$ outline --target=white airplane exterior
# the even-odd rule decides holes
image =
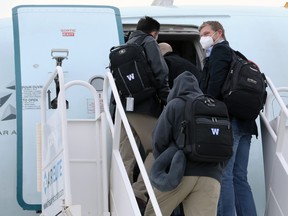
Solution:
[[[249,178],[256,202],[258,215],[275,216],[288,215],[288,210],[285,201],[288,188],[285,184],[288,171],[287,165],[288,157],[285,140],[287,140],[287,94],[288,78],[287,67],[288,47],[285,37],[288,28],[288,9],[284,7],[204,6],[163,7],[159,6],[117,8],[109,6],[65,5],[20,5],[14,8],[11,17],[0,20],[0,58],[1,78],[0,85],[0,143],[2,151],[0,151],[0,170],[1,176],[0,213],[4,215],[28,216],[33,215],[55,215],[61,211],[52,205],[59,204],[60,199],[53,204],[52,199],[58,200],[56,196],[49,197],[51,190],[56,190],[59,197],[64,196],[59,188],[68,189],[67,181],[72,188],[70,192],[78,194],[76,181],[79,171],[71,165],[71,183],[67,180],[58,184],[56,189],[51,186],[53,182],[45,186],[45,175],[57,177],[62,163],[61,153],[66,146],[47,150],[47,155],[41,153],[40,147],[46,148],[41,139],[51,136],[40,126],[46,124],[41,116],[54,116],[51,108],[43,115],[43,101],[52,101],[56,96],[55,90],[58,86],[46,87],[51,92],[44,95],[40,94],[47,85],[54,82],[56,62],[62,60],[57,69],[60,79],[64,78],[61,88],[69,88],[63,100],[69,102],[69,108],[63,121],[61,116],[47,123],[48,128],[55,124],[60,125],[68,119],[90,119],[87,124],[99,114],[96,108],[107,113],[105,94],[105,83],[111,85],[109,93],[113,92],[113,83],[106,74],[109,63],[108,57],[110,48],[115,45],[124,43],[124,36],[134,29],[139,18],[145,15],[152,16],[162,24],[158,40],[170,43],[178,52],[201,68],[203,64],[204,55],[199,43],[198,25],[207,20],[218,20],[224,25],[226,37],[232,48],[240,51],[250,59],[256,62],[271,82],[268,92],[275,96],[268,97],[265,111],[258,120],[259,139],[253,138],[251,148],[249,167]],[[104,197],[112,202],[110,209],[95,194],[80,198],[79,203],[99,202],[103,211],[99,212],[93,208],[82,205],[82,211],[71,207],[71,212],[80,215],[121,215],[131,211],[131,215],[139,215],[136,202],[125,203],[113,189],[117,175],[113,154],[108,153],[108,173],[111,173],[110,180],[100,180],[95,176],[90,177],[101,183],[100,188],[112,188]],[[91,90],[92,97],[78,88],[69,90],[74,85],[73,80],[79,80],[76,84],[89,88],[90,83],[97,89],[97,94]],[[111,152],[115,137],[106,134],[108,145],[107,151]],[[84,140],[87,129],[75,129],[75,134]],[[123,176],[123,190],[129,199],[130,190]],[[99,96],[104,98],[104,107],[100,109],[95,102]],[[56,165],[48,161],[53,157],[57,158]],[[74,206],[75,200],[69,201],[69,194],[66,202]],[[87,191],[96,189],[92,185],[88,185]],[[85,105],[75,107],[78,102]],[[82,172],[81,176],[91,175]],[[282,88],[274,90],[274,86]],[[104,79],[104,89],[101,87]],[[92,127],[98,128],[96,123]],[[122,118],[124,114],[119,111]],[[64,97],[61,93],[59,97]]]

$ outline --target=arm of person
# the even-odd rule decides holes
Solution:
[[[155,158],[156,158],[170,146],[173,136],[173,120],[172,122],[173,116],[173,111],[172,113],[170,108],[171,108],[168,104],[164,109],[159,118],[153,131],[152,136],[152,142],[153,154]]]
[[[161,53],[158,45],[156,41],[154,39],[146,42],[144,46],[148,61],[154,74],[156,81],[158,95],[160,99],[164,106],[167,102],[167,97],[169,92],[168,75],[169,70],[167,65]]]
[[[215,45],[212,50],[209,60],[209,72],[210,76],[207,91],[207,93],[217,99],[222,99],[221,96],[221,89],[229,71],[231,62],[232,60],[232,55],[230,47],[223,45]]]

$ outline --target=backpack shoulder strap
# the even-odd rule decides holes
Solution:
[[[236,51],[231,48],[234,53],[235,55],[236,53],[236,57],[237,56],[244,60],[249,61],[245,56],[246,55],[243,55],[240,51]]]
[[[191,113],[191,105],[193,102],[193,100],[188,98],[187,96],[183,95],[175,98],[179,98],[185,101],[184,115],[184,119],[181,123],[181,125],[179,129],[178,136],[176,142],[177,145],[179,149],[183,149],[183,151],[186,147],[186,140],[187,136],[186,135],[187,129],[186,129],[188,125]]]
[[[141,52],[142,54],[145,58],[147,61],[147,58],[145,50],[143,46],[144,39],[148,36],[149,36],[153,37],[149,34],[143,34],[141,35],[134,40],[136,41],[132,42],[127,42],[124,44],[128,44],[132,45],[131,44],[135,46],[135,44],[139,47],[140,47]]]
[[[178,131],[177,137],[175,141],[176,145],[179,149],[184,149],[185,145],[186,138],[185,133],[187,121],[186,120],[186,114],[184,114],[184,119],[181,123],[180,127]],[[187,97],[183,96],[177,96],[179,97],[175,97],[180,99],[184,101],[185,101],[185,107],[184,112],[186,111],[187,101]]]

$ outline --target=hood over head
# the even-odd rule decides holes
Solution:
[[[198,81],[196,77],[190,72],[188,71],[186,71],[182,73],[174,80],[173,87],[170,91],[169,96],[168,94],[167,102],[171,100],[176,97],[183,96],[185,95],[186,96],[193,98],[197,97],[195,96],[203,95],[203,92],[200,90]]]

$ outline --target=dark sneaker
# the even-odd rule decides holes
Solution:
[[[146,208],[147,203],[143,200],[139,198],[136,197],[136,200],[140,211],[142,216],[143,216]]]

